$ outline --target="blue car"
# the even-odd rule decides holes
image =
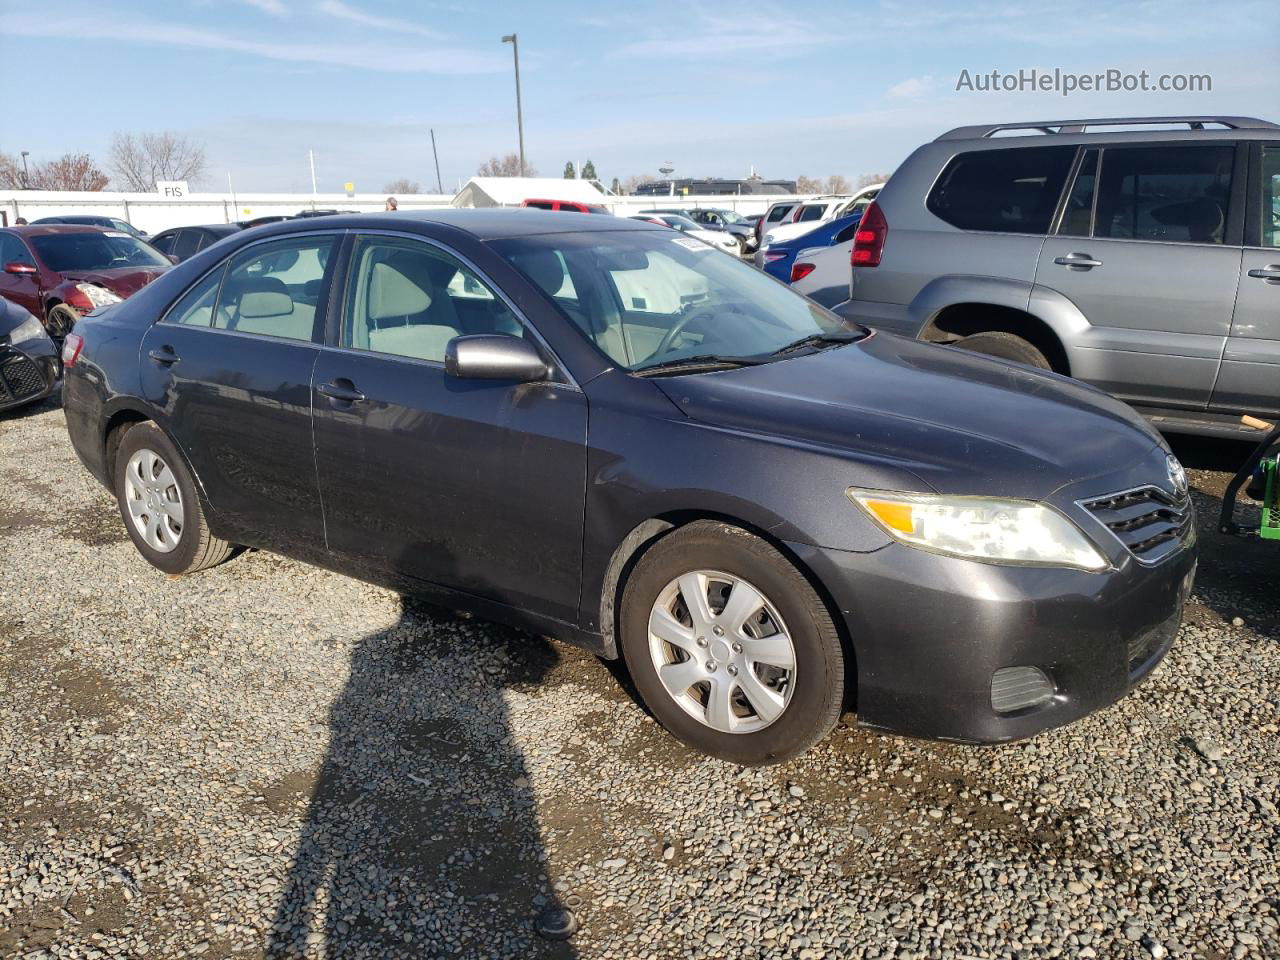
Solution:
[[[788,284],[792,282],[792,267],[798,252],[812,248],[830,246],[846,242],[852,239],[862,215],[861,209],[852,214],[823,223],[801,236],[770,245],[763,254],[763,267],[766,272]]]

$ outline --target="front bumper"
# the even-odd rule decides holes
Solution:
[[[38,401],[55,392],[61,382],[61,363],[55,346],[51,341],[35,339],[0,346],[0,410],[7,410]]]
[[[852,553],[797,544],[788,545],[828,589],[842,617],[854,650],[857,679],[857,713],[861,724],[911,736],[988,744],[1019,739],[1078,719],[1123,697],[1151,672],[1167,651],[1180,624],[1182,607],[1190,590],[1196,562],[1194,545],[1186,545],[1155,567],[1131,561],[1103,574],[1064,569],[995,565],[941,556],[896,543],[872,553]],[[1017,666],[1037,666],[1052,679],[1054,695],[1042,704],[1007,714],[992,707],[992,678],[997,669]]]

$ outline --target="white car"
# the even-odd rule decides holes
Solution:
[[[822,223],[838,217],[847,216],[870,205],[884,184],[878,183],[863,187],[850,196],[814,198],[803,203],[783,222],[769,228],[764,234],[755,256],[756,265],[761,266],[764,261],[764,252],[769,245],[796,238],[812,230]]]
[[[727,231],[714,231],[703,229],[694,221],[681,215],[655,211],[644,211],[629,218],[663,224],[679,231],[688,236],[700,240],[717,249],[737,257],[740,253],[740,246],[735,236]]]

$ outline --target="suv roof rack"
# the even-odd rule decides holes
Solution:
[[[1090,132],[1088,127],[1106,127],[1140,125],[1186,124],[1189,130],[1203,130],[1207,124],[1219,125],[1231,129],[1280,129],[1280,124],[1249,117],[1217,116],[1182,116],[1085,119],[964,126],[953,129],[937,137],[937,141],[989,138],[1002,131],[1018,130],[1037,131],[1044,134],[1078,134]]]

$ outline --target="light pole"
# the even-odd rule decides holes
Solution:
[[[23,164],[23,182],[24,188],[29,186],[30,182],[27,161],[29,151],[21,151],[21,156]]]
[[[509,35],[504,35],[501,39],[503,43],[512,43],[513,49],[517,113],[519,148],[520,176],[525,176],[527,169],[525,159],[521,97],[519,73],[518,44],[517,34],[513,33]]]

